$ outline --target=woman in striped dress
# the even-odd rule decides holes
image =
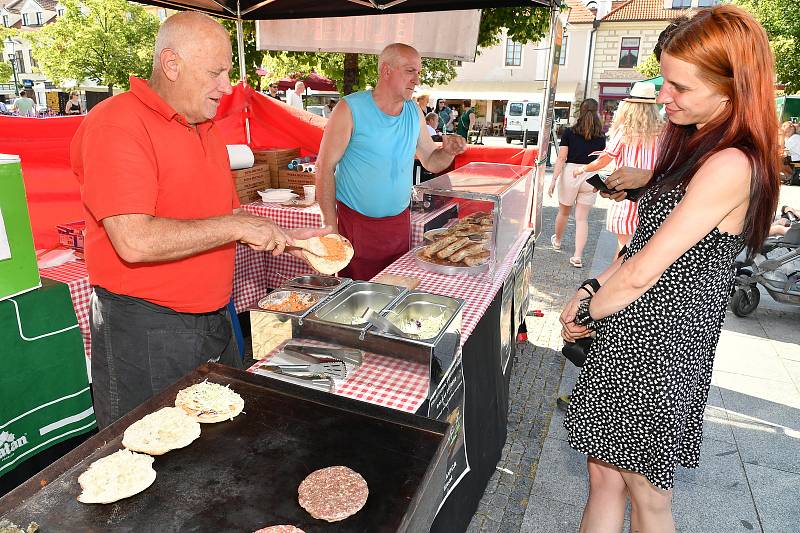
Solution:
[[[583,167],[576,168],[575,172],[592,172],[603,168],[613,161],[616,168],[629,167],[651,170],[653,169],[657,153],[657,141],[662,129],[663,123],[659,115],[655,99],[655,86],[647,83],[636,83],[631,91],[631,96],[621,102],[609,131],[610,140],[604,152],[593,162]],[[618,239],[617,252],[630,240],[638,225],[638,216],[637,203],[629,200],[614,202],[607,213],[606,229],[616,234]]]

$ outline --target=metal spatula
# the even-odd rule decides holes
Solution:
[[[373,310],[368,308],[362,316],[364,318],[379,331],[393,334],[399,336],[407,336],[404,332],[390,321]]]
[[[347,370],[344,362],[334,358],[322,358],[309,355],[284,347],[284,351],[277,355],[278,361],[265,366],[274,366],[278,367],[285,372],[305,372],[313,374],[323,374],[338,379],[345,379],[347,375]]]

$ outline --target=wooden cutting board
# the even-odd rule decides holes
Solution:
[[[421,283],[420,279],[414,277],[394,275],[395,274],[381,274],[373,280],[374,282],[397,286],[404,287],[410,290],[414,289]]]

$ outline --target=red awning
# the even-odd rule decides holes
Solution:
[[[319,91],[337,92],[335,82],[312,71],[310,74],[304,77],[299,77],[283,78],[278,81],[278,88],[281,90],[289,90],[294,88],[297,81],[303,81],[308,89]]]

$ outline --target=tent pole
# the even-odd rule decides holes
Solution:
[[[240,71],[240,81],[246,85],[247,83],[245,61],[241,12],[239,0],[237,0],[237,18],[236,22],[237,44],[237,48]],[[247,104],[245,104],[245,119],[246,141],[249,146],[251,139],[249,117],[249,110]]]

